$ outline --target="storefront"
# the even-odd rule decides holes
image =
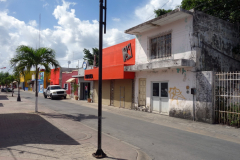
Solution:
[[[102,80],[103,78],[102,85],[102,103],[105,105],[109,105],[117,107],[126,108],[132,108],[133,96],[134,98],[133,91],[133,86],[135,74],[134,72],[124,72],[124,66],[135,65],[135,39],[133,39],[128,41],[103,49],[102,58]],[[92,94],[93,102],[96,103],[98,102],[98,68],[92,68],[94,69],[85,70],[84,79],[86,81],[93,81],[93,92]]]
[[[64,87],[67,93],[67,97],[69,98],[73,98],[78,97],[78,80],[77,78],[73,78],[74,75],[75,77],[78,73],[78,71],[77,70],[74,70],[70,71],[62,72],[62,83],[61,85],[63,89]]]
[[[44,89],[44,72],[40,72],[39,74],[38,83],[38,87],[39,93],[43,93]],[[45,87],[46,89],[46,84]]]
[[[82,69],[84,68],[79,68],[78,71],[78,75],[73,76],[71,77],[78,78],[78,86],[79,86],[78,90],[78,94],[79,100],[88,100],[86,99],[91,98],[92,100],[93,86],[93,81],[85,81],[84,78],[84,74],[85,70],[83,69],[91,69],[94,67],[90,66],[86,66],[86,68]]]

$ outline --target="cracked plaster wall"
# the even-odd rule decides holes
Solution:
[[[187,68],[178,68],[164,69],[156,71],[152,71],[136,72],[135,77],[135,95],[134,103],[137,104],[138,102],[139,80],[139,78],[146,78],[146,106],[148,107],[152,107],[151,104],[152,104],[151,97],[152,93],[151,92],[151,87],[152,82],[168,82],[168,86],[169,106],[169,115],[173,117],[183,118],[186,119],[191,119],[192,121],[193,115],[193,96],[191,93],[191,88],[195,88],[196,86],[196,79],[195,81],[196,76],[191,67]],[[189,89],[187,89],[187,86],[189,86]]]
[[[197,63],[196,69],[199,71],[211,71],[213,70],[217,72],[224,72],[235,71],[240,69],[240,65],[239,61],[235,59],[237,55],[233,55],[232,51],[233,47],[239,45],[238,27],[236,25],[198,11],[193,11],[193,32],[192,36],[191,45],[192,50],[197,52],[197,60],[196,65]]]
[[[193,11],[193,31],[191,45],[192,50],[196,52],[197,57],[196,68],[196,88],[197,90],[196,95],[195,112],[196,120],[209,123],[214,123],[214,109],[213,102],[214,98],[213,91],[214,87],[213,84],[214,72],[228,72],[235,71],[240,69],[240,61],[237,60],[235,54],[234,56],[231,49],[239,44],[238,30],[237,26],[223,20],[217,18],[198,11]]]

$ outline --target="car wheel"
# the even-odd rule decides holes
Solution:
[[[47,95],[44,94],[44,98],[47,98]]]
[[[66,99],[66,96],[64,96],[64,99]]]
[[[53,97],[51,93],[50,98],[51,96],[51,100],[53,100]]]

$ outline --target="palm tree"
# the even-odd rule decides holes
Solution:
[[[24,69],[26,69],[25,71],[26,73],[30,73],[31,68],[35,68],[35,80],[36,84],[35,97],[35,112],[38,112],[38,95],[37,84],[39,71],[39,67],[42,66],[45,68],[45,72],[48,73],[50,73],[51,67],[50,69],[50,64],[53,68],[57,69],[56,68],[60,67],[59,63],[55,58],[55,51],[50,48],[40,47],[42,48],[34,49],[31,47],[23,45],[20,45],[16,50],[17,54],[10,60],[11,65],[17,64],[17,66],[16,66],[19,71],[24,72]]]

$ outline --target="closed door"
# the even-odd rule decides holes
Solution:
[[[168,105],[169,107],[168,100],[169,100],[168,95],[168,83],[166,82],[152,82],[152,109],[155,113],[156,112],[164,114],[168,114],[169,113],[168,109],[169,109]]]
[[[125,108],[125,87],[120,87],[120,108]]]
[[[110,105],[113,106],[114,106],[114,80],[111,80],[110,85]]]
[[[146,106],[146,79],[144,78],[140,78],[139,81],[139,89],[138,102],[138,106]]]

